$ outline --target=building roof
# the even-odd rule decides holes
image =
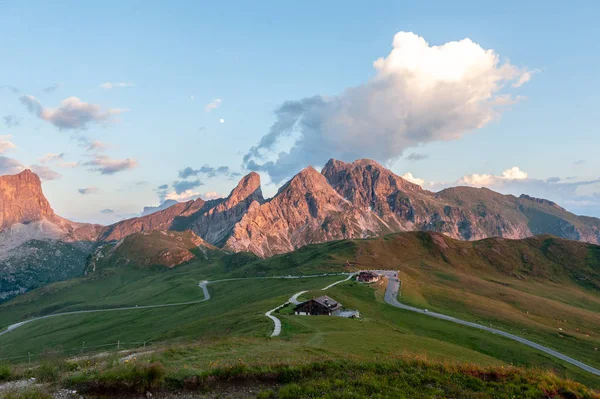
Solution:
[[[342,306],[342,305],[338,303],[338,302],[327,296],[323,296],[311,299],[318,303],[325,307],[326,307],[332,310],[336,309]]]

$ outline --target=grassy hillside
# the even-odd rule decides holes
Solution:
[[[544,344],[596,367],[600,367],[599,352],[594,349],[600,345],[599,247],[545,236],[517,241],[494,239],[472,242],[454,241],[438,234],[424,233],[401,233],[377,239],[340,241],[308,246],[297,251],[263,260],[247,254],[208,253],[172,270],[160,267],[106,266],[80,279],[50,285],[17,298],[0,306],[0,327],[37,315],[63,311],[178,302],[202,299],[202,292],[197,286],[198,281],[232,277],[246,277],[317,273],[375,268],[397,269],[402,283],[401,301],[494,326]],[[209,285],[211,301],[179,307],[66,316],[34,322],[0,337],[0,357],[40,351],[46,348],[77,348],[85,340],[87,345],[124,341],[201,342],[201,350],[183,351],[170,360],[182,366],[192,362],[202,369],[218,358],[224,361],[262,359],[268,363],[286,360],[295,363],[347,359],[355,361],[377,361],[407,355],[442,361],[457,361],[495,366],[522,365],[551,369],[561,375],[598,387],[600,383],[591,375],[518,343],[480,331],[393,308],[383,302],[383,286],[370,286],[349,282],[332,287],[327,293],[347,307],[359,310],[364,318],[359,320],[281,315],[283,329],[281,338],[267,339],[273,324],[263,313],[287,300],[294,292],[311,290],[305,297],[322,294],[320,289],[341,277],[322,277],[289,280],[240,280]]]

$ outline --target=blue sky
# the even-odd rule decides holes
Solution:
[[[548,198],[577,213],[600,216],[600,170],[598,125],[600,97],[599,55],[595,50],[600,33],[596,18],[600,9],[596,2],[503,2],[493,5],[480,2],[359,2],[186,2],[132,1],[75,2],[13,1],[0,1],[0,128],[1,174],[34,165],[44,178],[44,191],[58,214],[76,220],[108,223],[168,197],[227,195],[241,174],[255,168],[263,175],[263,190],[271,196],[281,182],[309,163],[319,168],[329,157],[356,158],[369,155],[401,175],[408,173],[428,189],[437,190],[449,185],[470,184],[517,195],[523,192]],[[495,100],[510,98],[509,104],[450,115],[446,110],[460,105],[459,95],[471,81],[461,79],[448,90],[432,89],[432,101],[414,101],[414,91],[400,89],[407,78],[406,68],[399,74],[394,58],[406,61],[406,51],[392,56],[392,43],[397,32],[412,32],[433,47],[469,38],[475,47],[494,51],[499,63],[472,82],[478,83],[508,63],[512,68],[490,92]],[[257,145],[286,114],[275,114],[284,103],[299,109],[294,132],[277,131],[275,144]],[[374,67],[373,62],[382,57],[392,66],[390,74]],[[404,123],[402,107],[408,107],[414,129],[397,127]],[[369,104],[370,93],[382,94],[377,85],[384,85],[383,98]],[[75,114],[60,112],[71,105],[82,119],[68,119]],[[196,176],[178,177],[186,166],[196,171]],[[105,144],[105,149],[87,149],[95,140]],[[514,87],[525,72],[531,75],[524,84]],[[447,53],[448,65],[458,60],[455,53]],[[402,36],[400,45],[418,39]],[[487,114],[495,116],[488,122],[480,123]],[[64,154],[51,161],[49,154]],[[113,88],[100,87],[113,82]]]

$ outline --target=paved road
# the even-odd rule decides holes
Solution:
[[[503,331],[479,324],[459,319],[439,313],[428,311],[400,303],[397,299],[398,290],[400,285],[399,281],[396,277],[396,272],[392,271],[376,271],[383,274],[388,277],[388,283],[385,295],[385,302],[393,306],[406,310],[415,312],[429,316],[482,330],[511,339],[541,351],[564,361],[584,370],[594,374],[600,376],[600,370],[596,369],[570,357],[560,353],[550,348],[546,347],[524,338]]]
[[[288,302],[292,304],[297,305],[301,303],[298,299],[299,296],[309,291],[302,291],[295,294],[291,297],[290,298]]]
[[[295,305],[299,305],[298,297],[309,291],[302,291],[293,295],[288,301],[281,305],[265,313],[265,316],[269,317],[274,323],[274,330],[270,336],[272,337],[279,336],[281,331],[281,321],[276,317],[272,315],[272,313],[290,303]],[[338,275],[348,275],[347,279],[340,280],[329,285],[323,288],[322,290],[326,290],[340,283],[350,280],[356,273],[339,273]],[[310,277],[329,276],[326,274],[324,275],[314,275]],[[337,274],[328,274],[331,275],[335,275]]]
[[[211,298],[207,285],[222,282],[255,279],[287,279],[308,278],[329,276],[338,275],[345,275],[348,273],[331,273],[329,274],[324,274],[300,276],[282,276],[260,277],[223,279],[211,281],[201,281],[198,285],[203,291],[204,299],[185,302],[165,304],[132,306],[107,309],[86,310],[67,312],[56,313],[38,317],[23,321],[8,326],[5,331],[0,332],[0,336],[8,333],[26,324],[39,320],[55,317],[70,315],[92,313],[134,310],[151,309],[156,308],[180,306],[196,304],[204,302]]]

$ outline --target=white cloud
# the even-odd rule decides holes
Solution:
[[[189,201],[190,200],[195,199],[201,196],[201,194],[190,189],[191,190],[186,190],[180,193],[173,192],[169,193],[166,194],[165,199],[168,200],[173,200],[181,202]]]
[[[401,176],[404,179],[412,183],[416,184],[420,186],[423,186],[425,182],[425,180],[420,178],[414,177],[409,171]]]
[[[206,112],[210,112],[215,109],[219,108],[222,102],[222,100],[220,99],[216,99],[212,101],[205,106],[205,110]]]
[[[207,192],[201,195],[201,197],[205,200],[209,200],[216,199],[224,197],[223,196],[216,192]]]
[[[482,127],[499,116],[505,106],[519,100],[503,90],[510,89],[510,83],[522,84],[531,77],[531,71],[518,68],[507,62],[502,63],[498,54],[492,50],[483,48],[468,38],[434,47],[412,32],[399,32],[394,38],[392,50],[387,56],[374,61],[375,77],[364,84],[347,89],[337,96],[317,96],[285,102],[276,110],[276,120],[267,134],[244,156],[244,163],[248,169],[268,172],[274,182],[280,182],[309,164],[320,165],[330,158],[352,160],[366,157],[386,162],[396,159],[408,148],[427,142],[459,139],[466,133]],[[278,146],[291,135],[296,141],[289,150],[279,152]]]
[[[27,110],[40,118],[53,124],[61,130],[72,129],[81,129],[86,128],[89,123],[111,122],[114,116],[129,110],[123,109],[112,108],[104,110],[98,105],[86,103],[76,97],[69,97],[62,101],[59,107],[54,109],[48,108],[44,108],[40,102],[33,96],[29,95],[22,95],[19,100],[29,109]]]
[[[106,82],[100,85],[100,87],[104,89],[120,88],[127,87],[133,87],[134,85],[133,83],[129,82]]]
[[[191,101],[195,101],[196,100],[196,96],[194,95],[190,95],[190,99]]]
[[[2,153],[12,149],[16,148],[16,145],[9,140],[13,137],[10,135],[0,135],[0,153]]]
[[[520,170],[520,168],[516,166],[505,170],[498,176],[487,174],[474,174],[463,176],[457,182],[457,184],[479,187],[486,186],[486,187],[493,186],[500,186],[505,182],[517,180],[524,180],[528,178],[528,173]]]
[[[40,163],[45,163],[57,161],[60,161],[64,159],[64,153],[47,153],[39,159]]]
[[[113,159],[105,155],[95,155],[92,160],[84,163],[85,166],[90,166],[92,171],[96,171],[102,174],[107,175],[111,175],[124,170],[132,169],[138,166],[138,162],[134,159],[130,158],[124,159],[123,160]]]
[[[516,166],[513,167],[508,169],[507,169],[502,172],[502,178],[510,180],[518,180],[527,179],[528,175],[528,173],[520,170],[520,168]]]
[[[222,117],[219,121],[222,125],[225,121]]]

